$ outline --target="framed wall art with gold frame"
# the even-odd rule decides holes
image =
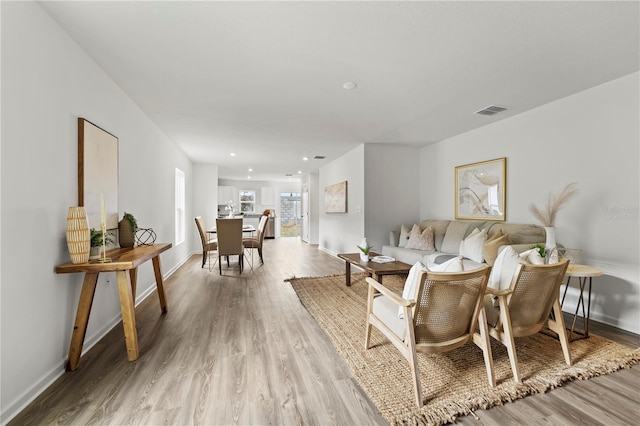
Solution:
[[[496,159],[464,165],[455,167],[455,219],[489,220],[506,221],[506,157]]]

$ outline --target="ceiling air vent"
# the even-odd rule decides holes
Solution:
[[[475,112],[474,114],[484,115],[487,116],[491,116],[506,110],[509,108],[501,106],[493,105],[491,105],[481,110]]]
[[[317,155],[312,158],[319,160],[327,158],[325,157],[327,156]]]

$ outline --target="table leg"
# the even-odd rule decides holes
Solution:
[[[376,274],[376,281],[378,281],[381,285],[382,283],[383,275],[379,274]]]
[[[68,360],[66,366],[66,371],[72,371],[77,369],[79,362],[93,300],[98,278],[98,273],[86,273],[85,276],[78,304],[75,322],[69,349]]]
[[[592,279],[592,277],[589,277],[588,299],[587,310],[587,314],[585,324],[585,336],[588,337],[589,335],[589,330],[590,310],[591,289]]]
[[[137,267],[129,270],[131,286],[132,294],[132,296],[135,304],[136,295],[137,279],[138,268]]]
[[[163,313],[167,313],[167,305],[165,293],[164,291],[163,280],[161,269],[160,256],[158,255],[153,258],[152,260],[156,282],[159,299],[161,310]]]
[[[586,311],[585,310],[584,292],[587,282],[587,277],[578,277],[578,282],[580,291],[572,321],[571,326],[569,329],[569,340],[572,341],[589,337],[590,300],[591,296],[591,277],[589,277],[588,285],[589,284],[587,299],[588,297]],[[576,324],[580,311],[582,311],[582,319],[584,330],[576,329]],[[567,282],[562,300],[563,303],[570,281],[570,277],[568,277]],[[573,337],[574,333],[577,337]]]
[[[135,310],[132,296],[130,278],[126,271],[116,271],[117,282],[121,308],[124,333],[128,360],[131,361],[138,359],[139,355],[139,351],[135,315]]]
[[[346,261],[345,260],[346,278],[346,286],[351,286],[351,266],[350,262]]]

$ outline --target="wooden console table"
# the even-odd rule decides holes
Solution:
[[[172,247],[172,243],[162,243],[125,249],[121,248],[110,250],[105,255],[113,260],[108,263],[93,262],[80,264],[67,263],[56,267],[55,273],[71,273],[84,272],[85,276],[79,300],[74,327],[71,340],[66,368],[68,372],[74,370],[78,367],[99,273],[104,272],[115,272],[116,274],[128,360],[133,361],[139,358],[139,351],[134,307],[137,279],[137,269],[139,265],[151,259],[153,264],[161,310],[163,314],[167,312],[167,305],[164,291],[159,254]]]

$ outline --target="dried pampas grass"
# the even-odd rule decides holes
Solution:
[[[549,197],[548,202],[544,209],[540,209],[532,203],[529,207],[529,210],[534,216],[537,219],[546,227],[551,227],[555,226],[555,222],[556,216],[561,207],[563,207],[569,200],[575,196],[578,191],[577,183],[569,183],[559,195],[550,194]]]

